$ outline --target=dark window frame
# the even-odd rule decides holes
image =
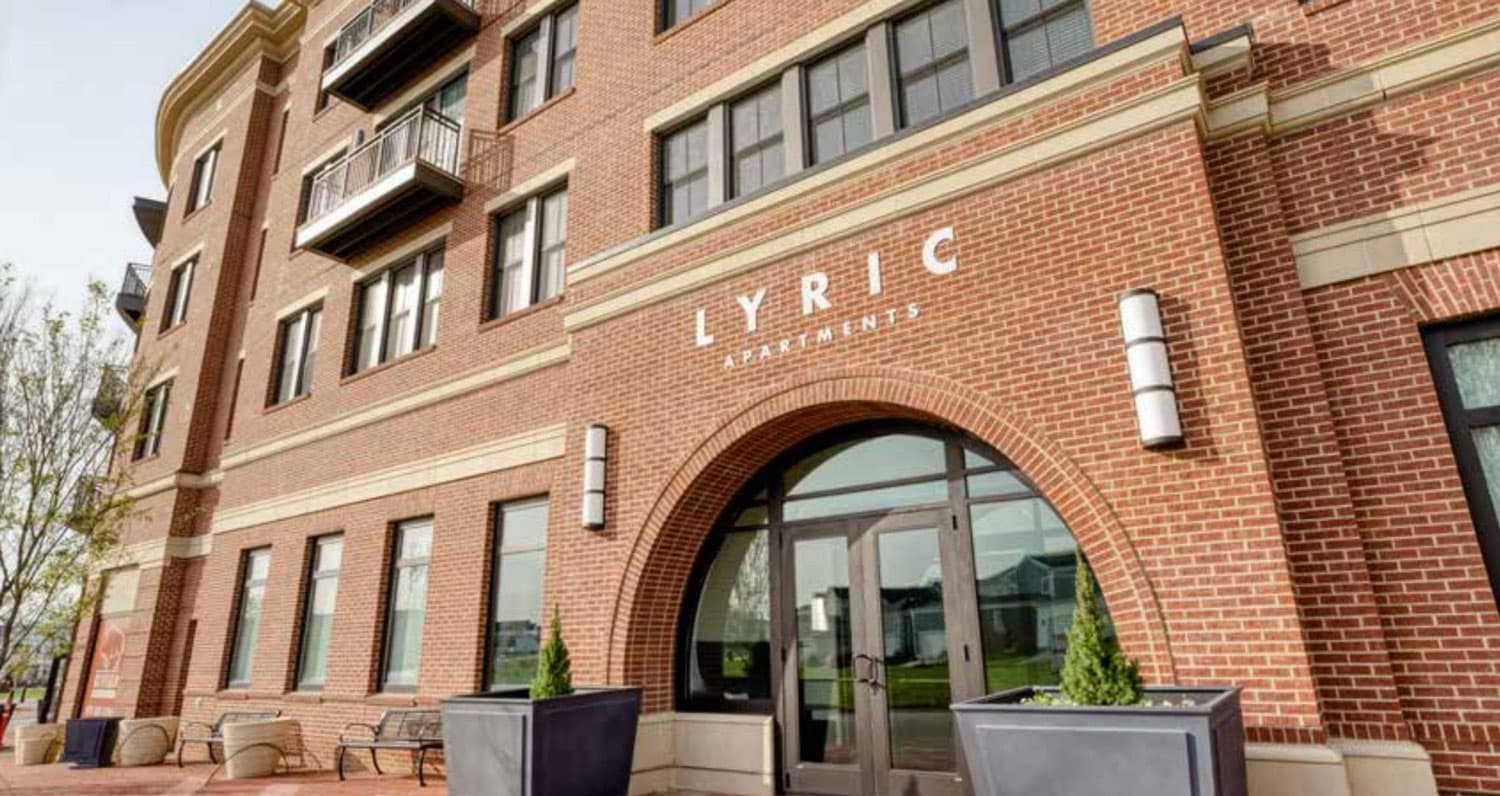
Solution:
[[[779,76],[774,79],[760,84],[725,102],[725,171],[726,201],[753,194],[779,183],[787,177],[786,165],[788,137],[787,122],[782,112],[783,104],[783,82]],[[762,96],[771,92],[775,92],[779,129],[777,133],[761,138],[742,148],[735,134],[735,108],[747,102],[760,102]],[[773,147],[780,147],[782,161],[779,174],[773,178],[766,178],[763,170],[760,184],[747,190],[741,190],[738,165],[742,156],[763,156],[766,150]]]
[[[860,151],[879,140],[874,133],[874,100],[866,38],[858,36],[801,63],[803,104],[801,121],[806,163],[808,167],[818,167]],[[865,91],[855,98],[845,99],[840,91],[840,102],[815,114],[812,107],[811,85],[813,69],[826,63],[837,62],[854,50],[860,51],[864,62],[865,78]],[[817,126],[822,122],[837,118],[841,121],[851,112],[857,109],[862,104],[869,116],[870,139],[851,148],[845,140],[843,152],[822,158],[818,157],[816,135]]]
[[[343,567],[341,553],[339,569],[332,570],[331,576],[327,570],[319,570],[319,556],[322,544],[336,540],[342,544],[345,536],[341,530],[310,537],[307,542],[307,552],[302,581],[302,606],[292,669],[292,689],[298,692],[314,693],[323,691],[326,687],[326,681],[322,684],[310,684],[305,681],[308,633],[310,629],[316,587],[320,581],[331,579],[335,581],[335,594],[336,598]]]
[[[417,692],[419,684],[408,685],[388,683],[395,605],[399,571],[404,563],[409,566],[418,561],[427,566],[430,577],[432,560],[431,547],[425,559],[404,559],[400,558],[403,535],[410,526],[422,523],[428,523],[431,543],[435,543],[436,535],[435,516],[430,514],[403,519],[390,524],[388,535],[388,564],[385,568],[386,582],[379,662],[379,668],[376,674],[376,693],[395,694],[409,694]],[[425,614],[428,594],[424,596],[424,618]],[[426,637],[424,632],[423,644],[425,647]]]
[[[273,349],[273,358],[266,407],[273,407],[289,403],[311,395],[314,375],[307,362],[309,353],[319,354],[322,349],[318,339],[321,334],[321,316],[324,308],[323,303],[319,301],[295,311],[280,319],[277,324],[276,340]],[[291,396],[283,397],[286,362],[285,358],[288,335],[294,324],[300,324],[300,338],[297,342],[298,352],[296,360],[297,372]],[[316,325],[318,334],[313,334]],[[316,351],[312,348],[317,343]]]
[[[505,101],[503,123],[509,123],[524,118],[537,111],[549,101],[570,91],[576,86],[579,39],[580,3],[572,2],[560,6],[543,14],[531,24],[508,37],[505,44],[507,60],[503,97]],[[523,108],[518,95],[519,45],[535,35],[543,46],[538,48],[536,72],[532,91],[541,95],[534,96],[528,107]],[[558,50],[557,20],[569,12],[573,13],[574,39],[572,49],[564,53]],[[571,80],[566,86],[559,86],[556,79],[559,60],[572,58]]]
[[[353,292],[354,307],[350,315],[352,326],[348,358],[344,368],[346,377],[376,369],[418,354],[437,345],[438,329],[433,330],[432,339],[424,342],[423,330],[426,326],[430,283],[434,270],[442,270],[446,277],[446,239],[384,268],[359,282]],[[389,328],[395,295],[394,284],[395,275],[409,266],[416,266],[418,270],[417,281],[418,294],[414,320],[414,338],[412,350],[399,356],[391,356]],[[375,363],[365,365],[361,363],[360,352],[364,338],[363,322],[364,318],[365,291],[378,282],[386,283],[381,320],[374,333],[379,337]],[[432,269],[432,257],[441,253],[442,269]]]
[[[561,247],[563,251],[563,279],[556,295],[542,296],[542,259],[548,252],[544,242],[546,233],[545,212],[547,202],[560,196],[569,203],[569,218],[571,218],[571,199],[568,182],[564,180],[494,212],[490,219],[490,262],[485,282],[484,320],[488,322],[511,316],[543,302],[562,296],[566,290],[566,250],[568,235],[568,221],[562,224]],[[522,272],[526,272],[530,260],[531,283],[528,287],[527,302],[524,306],[507,310],[503,306],[506,283],[504,279],[505,222],[519,214],[529,217],[534,214],[537,225],[536,233],[523,254]]]
[[[1471,433],[1476,429],[1500,425],[1500,406],[1464,408],[1448,350],[1453,345],[1500,338],[1500,314],[1480,318],[1426,327],[1422,334],[1436,393],[1481,552],[1496,601],[1500,605],[1500,506],[1494,505],[1489,492],[1487,478]]]
[[[195,158],[187,200],[185,215],[190,215],[212,204],[222,150],[223,141],[216,143]],[[209,172],[206,185],[201,185],[205,168]]]
[[[1029,80],[1037,75],[1049,74],[1060,65],[1072,62],[1072,58],[1063,59],[1050,64],[1047,68],[1020,78],[1016,77],[1008,45],[1010,40],[1030,32],[1038,27],[1043,27],[1053,20],[1081,7],[1090,27],[1091,40],[1094,33],[1094,18],[1091,0],[1061,0],[1056,6],[1041,9],[1030,17],[1013,24],[1007,24],[1002,15],[1001,0],[990,0],[997,52],[1000,63],[1002,85],[1008,85],[1015,82]],[[1099,47],[1096,41],[1087,52],[1092,52]]]
[[[553,505],[548,493],[504,500],[493,503],[490,508],[491,535],[489,548],[487,600],[483,612],[485,623],[483,631],[484,643],[482,649],[483,659],[481,667],[482,686],[486,691],[495,689],[492,665],[494,661],[495,627],[494,609],[500,590],[500,569],[504,555],[508,552],[512,554],[540,550],[543,554],[543,573],[542,586],[544,599],[546,588],[545,572],[546,554],[551,539],[550,530]],[[507,507],[521,507],[538,503],[546,504],[548,513],[548,537],[540,547],[523,550],[504,551],[504,512]],[[544,610],[543,623],[547,619]]]
[[[680,218],[673,218],[670,214],[672,188],[676,183],[670,181],[668,170],[670,159],[669,148],[675,136],[687,134],[692,128],[702,125],[705,138],[705,153],[710,145],[710,122],[707,113],[693,117],[670,129],[658,134],[656,144],[658,166],[656,183],[658,228],[674,227],[703,217],[713,209],[710,196],[703,210]],[[707,153],[703,169],[697,169],[687,172],[688,177],[702,172],[706,195],[712,186],[713,156]]]
[[[660,22],[658,26],[658,33],[664,33],[699,17],[711,10],[714,6],[729,0],[704,0],[703,6],[698,9],[690,11],[686,16],[678,17],[675,8],[675,0],[661,0],[658,6]]]
[[[166,424],[166,416],[169,410],[173,379],[148,387],[144,395],[138,435],[134,447],[132,461],[139,461],[159,455]]]
[[[967,107],[976,99],[973,93],[974,66],[969,39],[968,21],[962,0],[933,0],[889,21],[889,46],[892,82],[891,86],[898,131],[921,126],[937,120],[947,118]],[[901,25],[920,17],[930,15],[936,8],[950,2],[956,3],[960,13],[965,19],[965,44],[963,48],[933,59],[909,72],[904,71],[900,54],[898,31]],[[904,87],[911,81],[931,77],[935,80],[944,70],[961,61],[967,65],[970,82],[967,99],[950,108],[941,108],[941,94],[939,93],[940,106],[934,115],[918,120],[912,119],[906,101]]]
[[[239,637],[248,589],[252,584],[250,577],[253,570],[251,561],[253,557],[263,554],[269,559],[272,554],[272,546],[264,545],[258,547],[241,550],[233,608],[233,616],[228,637],[227,653],[221,682],[223,690],[241,690],[250,688],[253,684],[253,657],[258,646],[258,634],[252,645],[250,670],[246,680],[232,680],[234,661],[239,652]],[[259,582],[264,596],[264,589],[269,580],[270,566],[268,562],[266,579]],[[262,605],[262,618],[265,609]]]
[[[174,267],[169,274],[166,301],[159,331],[163,333],[174,329],[187,323],[190,300],[196,279],[199,262],[199,256],[195,254]]]

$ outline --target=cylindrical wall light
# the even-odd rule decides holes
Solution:
[[[1120,296],[1119,306],[1129,372],[1142,444],[1152,450],[1180,445],[1184,439],[1161,316],[1159,296],[1154,290],[1142,288],[1129,290]]]
[[[608,440],[608,428],[600,424],[591,424],[586,428],[582,516],[584,528],[592,530],[602,530],[605,526],[606,473]]]

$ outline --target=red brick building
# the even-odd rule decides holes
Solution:
[[[64,704],[69,714],[212,716],[238,706],[283,709],[325,750],[346,723],[455,694],[527,682],[545,614],[560,611],[579,680],[645,688],[635,790],[861,793],[910,773],[922,794],[964,792],[944,704],[1017,684],[1055,680],[1070,616],[1075,549],[1095,568],[1120,641],[1153,683],[1241,684],[1255,794],[1500,793],[1500,15],[1493,0],[667,0],[288,0],[274,10],[250,3],[164,91],[155,152],[168,199],[136,206],[156,253],[148,281],[122,291],[121,306],[140,333],[138,371],[151,388],[136,439],[121,447],[141,513],[99,616],[81,628]],[[880,688],[850,681],[858,661],[882,661]]]

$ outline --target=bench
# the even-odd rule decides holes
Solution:
[[[425,767],[427,755],[430,751],[443,749],[443,742],[440,710],[385,710],[377,724],[351,723],[345,727],[336,749],[336,767],[340,781],[345,781],[344,758],[348,751],[368,750],[376,773],[383,775],[377,756],[378,751],[402,751],[410,753],[414,757],[420,787],[425,787]],[[350,736],[350,731],[357,728],[364,732]]]
[[[274,711],[228,711],[220,714],[216,721],[211,724],[200,722],[188,722],[179,730],[176,757],[177,767],[183,768],[183,754],[187,744],[201,744],[205,746],[210,761],[215,763],[219,762],[214,750],[215,745],[222,746],[222,731],[224,726],[235,723],[280,718],[281,710]]]

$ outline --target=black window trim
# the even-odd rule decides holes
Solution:
[[[656,191],[658,195],[657,210],[658,224],[663,228],[691,223],[708,215],[716,207],[711,204],[702,212],[668,224],[666,220],[669,214],[670,196],[667,169],[669,159],[668,148],[673,138],[700,124],[704,125],[705,144],[707,148],[712,146],[710,110],[696,114],[678,124],[658,133],[655,149],[658,162],[656,185]],[[714,157],[710,152],[702,171],[708,181],[708,188],[712,186],[712,173],[714,165]],[[745,195],[751,197],[757,191]]]
[[[419,523],[429,523],[431,541],[436,541],[436,530],[435,515],[427,514],[407,518],[390,523],[388,534],[388,564],[385,568],[385,580],[386,584],[379,661],[379,668],[376,674],[376,692],[384,694],[407,694],[416,693],[420,684],[404,685],[387,683],[390,658],[398,571],[403,561],[400,557],[401,544],[407,527]],[[432,559],[430,548],[429,553],[424,560],[430,576]],[[425,632],[423,642],[425,647],[426,639]]]
[[[961,14],[966,14],[963,0],[931,0],[889,20],[887,28],[888,44],[892,82],[891,87],[896,115],[896,126],[898,130],[920,125],[929,121],[953,117],[974,104],[973,88],[974,70],[973,56],[968,41],[968,20],[965,16],[966,44],[962,49],[932,60],[908,74],[903,71],[899,51],[897,29],[902,24],[929,13],[938,6],[948,2],[956,2]],[[961,60],[967,64],[971,82],[970,99],[947,110],[940,109],[932,118],[913,122],[909,117],[904,97],[903,84],[914,78],[935,77],[945,69]],[[994,12],[996,29],[999,29],[997,8]],[[932,22],[928,19],[929,31]]]
[[[1463,405],[1448,351],[1452,345],[1500,338],[1500,315],[1489,315],[1456,322],[1427,326],[1421,332],[1438,400],[1481,552],[1496,601],[1500,605],[1500,506],[1493,505],[1488,489],[1488,481],[1471,434],[1474,428],[1500,425],[1500,406],[1467,409]]]
[[[342,574],[342,556],[340,568],[331,575],[319,575],[318,558],[321,546],[325,542],[337,539],[342,543],[344,536],[343,531],[333,531],[308,537],[302,581],[302,608],[300,612],[300,625],[297,633],[293,660],[291,689],[296,692],[314,693],[323,691],[327,685],[308,684],[304,682],[305,658],[307,650],[307,635],[310,628],[315,590],[319,580],[340,578]]]
[[[490,505],[490,532],[487,578],[489,582],[486,592],[487,598],[482,614],[484,620],[481,673],[481,690],[492,691],[494,649],[495,638],[494,629],[495,623],[494,610],[500,587],[499,570],[501,563],[504,531],[503,514],[506,507],[515,507],[538,503],[547,504],[549,527],[553,508],[550,494],[546,492],[496,501]],[[544,553],[544,570],[542,584],[544,599],[546,590],[545,567],[545,552],[548,546],[545,542],[541,549]],[[547,540],[550,543],[550,526]]]
[[[349,358],[344,370],[346,377],[373,370],[408,358],[437,345],[437,329],[434,330],[433,340],[423,345],[422,332],[426,320],[431,254],[444,252],[443,263],[446,278],[446,238],[425,247],[412,255],[404,257],[372,274],[358,282],[354,294],[352,344],[349,348]],[[398,357],[389,356],[389,335],[388,330],[394,298],[393,279],[395,273],[413,264],[418,267],[418,296],[414,322],[415,342],[411,351]],[[379,281],[384,281],[386,285],[381,322],[379,326],[378,354],[375,363],[365,367],[360,367],[359,354],[363,332],[364,290]]]
[[[195,158],[185,208],[184,217],[189,216],[213,203],[223,145],[224,140],[220,139],[204,150]],[[199,197],[199,186],[203,170],[211,159],[212,166],[204,196]]]
[[[510,35],[505,39],[506,57],[505,82],[502,97],[504,101],[503,123],[508,124],[527,117],[538,111],[550,101],[571,91],[576,87],[577,75],[577,56],[579,48],[579,1],[561,3],[543,13],[532,23]],[[518,43],[534,33],[541,37],[545,52],[539,53],[536,80],[541,96],[532,107],[521,112],[514,101],[515,80],[518,61],[516,55]],[[556,20],[571,9],[575,14],[574,77],[571,85],[561,90],[555,90],[553,75],[557,53]]]
[[[485,278],[483,321],[488,323],[511,317],[539,304],[562,296],[566,291],[566,254],[564,261],[564,284],[556,296],[541,299],[541,267],[543,248],[545,203],[550,199],[569,192],[570,182],[566,176],[534,192],[498,208],[490,214],[489,225],[491,241],[487,255],[489,264]],[[528,303],[523,307],[503,312],[502,303],[504,288],[503,272],[504,220],[517,213],[535,214],[537,229],[525,256],[531,260],[531,283],[528,288]],[[567,241],[567,223],[563,229],[564,247]]]
[[[868,67],[867,38],[862,34],[842,39],[833,47],[821,50],[799,63],[800,78],[801,110],[800,119],[804,158],[803,169],[818,168],[880,143],[883,140],[874,135],[874,89]],[[812,67],[840,58],[854,49],[862,50],[866,63],[865,91],[859,99],[843,99],[836,105],[816,114],[812,112],[811,85]],[[836,117],[841,118],[861,102],[868,108],[871,116],[871,139],[857,147],[847,148],[840,154],[821,161],[816,158],[815,143],[815,129],[820,122]]]
[[[659,0],[657,5],[658,13],[657,33],[661,34],[675,29],[710,12],[716,6],[730,1],[728,0],[707,0],[703,8],[682,18],[677,18],[674,6],[674,0]]]
[[[243,619],[244,602],[247,590],[251,584],[251,560],[253,556],[263,553],[269,557],[272,553],[272,546],[268,544],[241,550],[233,606],[233,613],[228,640],[228,648],[221,682],[224,690],[242,690],[250,688],[253,684],[253,649],[250,670],[250,679],[240,681],[232,680],[234,660],[239,652],[239,633]],[[266,580],[262,582],[262,588],[269,580],[269,565]]]
[[[132,461],[140,461],[160,454],[161,443],[165,430],[167,413],[169,409],[173,380],[169,379],[148,387],[144,394],[144,398],[138,436],[134,447]]]
[[[725,152],[725,172],[724,179],[726,200],[740,196],[736,161],[740,155],[734,133],[734,110],[737,105],[752,100],[758,100],[761,94],[776,90],[778,105],[782,104],[785,83],[780,74],[772,78],[759,83],[723,103],[726,115],[724,140]],[[759,155],[766,149],[776,144],[782,146],[784,160],[790,134],[787,129],[788,120],[778,107],[778,113],[781,117],[780,132],[771,137],[759,139],[744,151]],[[783,173],[772,181],[763,179],[760,186],[744,193],[748,195],[757,192],[765,186],[775,184],[786,178],[788,173],[783,164]],[[712,158],[708,167],[712,169]],[[802,115],[806,115],[805,107]]]
[[[200,254],[193,254],[180,262],[172,268],[168,276],[166,299],[159,331],[161,334],[187,324],[189,306],[194,285],[197,280],[197,272],[200,260]]]
[[[1055,18],[1072,10],[1076,6],[1081,6],[1089,23],[1092,35],[1094,19],[1092,0],[1063,0],[1053,7],[1041,9],[1030,17],[1013,25],[1007,26],[1002,16],[1000,5],[1001,0],[990,0],[996,51],[1000,66],[1002,87],[1013,82],[1015,73],[1007,45],[1012,38],[1028,32],[1037,27],[1044,26]],[[1036,74],[1048,75],[1067,70],[1058,68],[1090,56],[1101,47],[1096,46],[1081,56],[1060,62]],[[1231,33],[1244,30],[1245,25],[1225,32]],[[1028,86],[1031,80],[1029,75],[1025,80]]]
[[[311,395],[314,375],[306,365],[306,360],[310,346],[314,342],[312,316],[321,314],[324,308],[321,300],[287,314],[278,320],[275,344],[273,346],[272,376],[269,386],[266,407],[274,407],[290,403]],[[292,323],[302,323],[301,338],[298,342],[299,352],[297,363],[298,371],[292,397],[281,400],[282,382],[285,376],[285,350],[287,333]]]

